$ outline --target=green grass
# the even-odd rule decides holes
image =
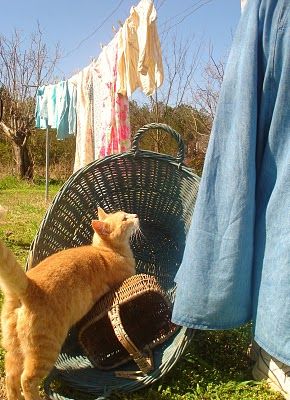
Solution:
[[[20,181],[12,177],[0,179],[0,204],[8,209],[7,219],[0,224],[0,236],[13,251],[19,260],[24,263],[26,259],[28,250],[46,210],[48,205],[45,201],[45,184],[32,184],[26,181]],[[49,200],[51,200],[60,188],[60,183],[49,185]]]
[[[251,376],[251,363],[246,356],[246,350],[250,340],[250,325],[235,330],[218,332],[212,331],[198,331],[189,347],[183,356],[167,375],[151,386],[141,391],[126,395],[112,396],[116,399],[129,400],[223,400],[280,400],[284,398],[268,389],[266,384],[254,382]],[[30,244],[34,237],[41,221],[48,206],[44,200],[45,188],[43,179],[33,184],[19,181],[14,178],[8,177],[0,180],[0,204],[9,209],[6,221],[0,224],[0,236],[13,251],[20,262],[24,265],[27,257]],[[60,182],[55,182],[50,187],[50,201],[60,187]],[[3,360],[3,351],[0,347],[0,377],[4,375]],[[89,398],[77,394],[76,399],[80,400]]]

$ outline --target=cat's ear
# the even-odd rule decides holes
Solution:
[[[100,207],[99,206],[97,210],[98,212],[98,217],[100,221],[101,219],[101,221],[105,219],[107,216],[107,215],[104,210]]]
[[[103,222],[99,220],[93,220],[92,222],[92,226],[95,232],[101,236],[105,236],[110,234],[110,232],[109,225],[104,222]]]

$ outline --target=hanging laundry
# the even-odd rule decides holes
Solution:
[[[129,103],[127,96],[119,94],[116,89],[118,53],[118,44],[120,32],[118,32],[112,41],[108,45],[104,47],[98,59],[94,62],[93,69],[94,105],[93,111],[95,146],[95,157],[98,158],[112,154],[122,152],[128,149],[130,145]]]
[[[37,128],[46,128],[49,127],[57,129],[57,138],[62,140],[76,133],[76,96],[77,94],[75,85],[69,81],[62,81],[54,85],[49,85],[40,87],[37,92],[36,101],[35,122]]]
[[[77,95],[77,101],[76,105],[77,113],[77,123],[76,146],[74,169],[76,171],[91,162],[95,159],[94,154],[93,120],[93,98],[92,75],[92,63],[70,79],[76,85]]]
[[[139,86],[146,95],[151,95],[163,83],[163,71],[161,47],[158,35],[156,22],[157,16],[156,10],[151,0],[141,0],[137,6],[132,8],[129,17],[108,45],[103,47],[99,57],[76,76],[70,79],[77,84],[77,112],[78,116],[74,172],[96,159],[109,155],[129,150],[131,134],[129,119],[129,103],[128,98]]]
[[[70,80],[68,80],[68,93],[69,97],[68,116],[68,131],[69,135],[71,135],[76,134],[77,130],[77,115],[76,111],[77,97],[77,89],[75,84]]]
[[[74,84],[70,81],[65,80],[58,83],[55,88],[55,124],[51,126],[57,129],[57,139],[61,140],[65,139],[71,135],[76,133],[76,88]]]
[[[36,95],[36,100],[35,119],[35,123],[36,127],[42,129],[46,129],[48,125],[48,123],[47,118],[48,120],[47,111],[47,105],[48,97],[47,95],[49,90],[49,86],[42,86],[38,88]]]
[[[55,115],[56,109],[56,85],[48,85],[46,92],[47,98],[47,121],[48,125],[52,127],[52,128],[56,128],[56,119]]]
[[[105,156],[126,151],[130,145],[129,103],[128,98],[139,87],[148,97],[163,83],[163,71],[161,49],[156,24],[157,14],[152,0],[141,0],[137,6],[131,8],[129,17],[108,45],[103,48],[100,56],[88,66],[68,80],[59,82],[58,84],[45,86],[38,89],[36,101],[36,127],[41,128],[51,127],[57,129],[57,139],[64,139],[72,134],[76,134],[76,147],[74,172],[91,162]]]
[[[102,51],[99,57],[90,64],[88,68],[80,72],[75,79],[77,83],[78,100],[77,105],[78,114],[80,117],[78,120],[76,144],[76,154],[74,168],[75,171],[92,161],[103,157],[109,155],[122,152],[128,150],[130,143],[129,105],[128,98],[116,92],[117,69],[118,53],[118,33],[108,45],[103,47]]]
[[[141,0],[137,6],[131,8],[130,16],[128,17],[120,31],[118,47],[119,47],[118,60],[118,70],[117,89],[118,93],[130,95],[140,86],[144,94],[150,96],[162,84],[164,76],[163,69],[161,48],[156,23],[157,17],[157,13],[152,0]]]
[[[241,0],[241,6],[242,12],[247,2],[247,0]]]

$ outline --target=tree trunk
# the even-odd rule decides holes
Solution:
[[[28,142],[31,132],[28,130],[23,131],[19,130],[15,132],[12,128],[8,127],[3,121],[0,121],[0,128],[5,137],[6,137],[11,141],[13,149],[16,166],[16,171],[19,178],[24,179],[32,179],[34,171],[34,165],[32,157],[29,149]]]
[[[28,137],[25,133],[21,132],[17,132],[12,142],[15,159],[16,165],[16,172],[19,178],[23,179],[27,179],[31,180],[33,178],[34,168],[33,160],[29,149],[27,141],[28,141]]]

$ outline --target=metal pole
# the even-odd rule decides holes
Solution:
[[[46,132],[46,175],[46,180],[45,197],[45,201],[48,202],[49,188],[49,130],[47,125]]]

